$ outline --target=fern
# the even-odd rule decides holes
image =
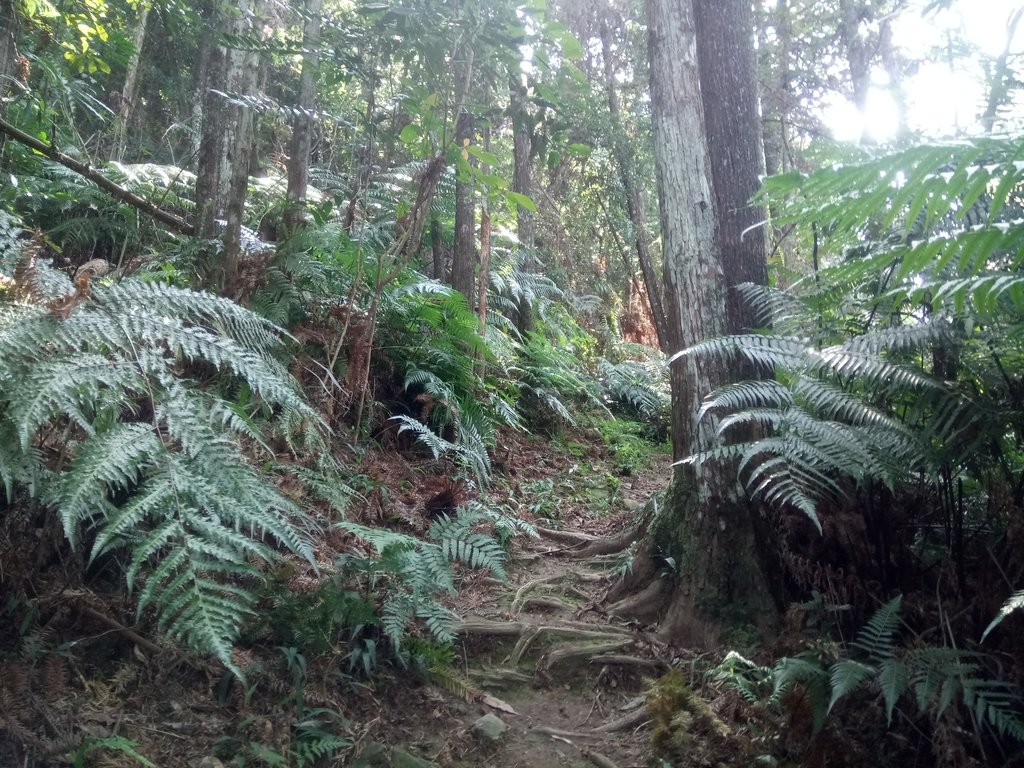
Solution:
[[[108,552],[125,551],[127,585],[138,588],[139,610],[153,609],[161,631],[231,666],[231,646],[255,600],[251,584],[260,578],[257,564],[275,559],[278,545],[313,561],[304,526],[305,513],[253,470],[240,447],[239,437],[260,437],[253,425],[238,416],[227,401],[192,376],[217,372],[229,392],[243,382],[256,398],[314,431],[323,429],[318,416],[305,404],[285,368],[272,357],[282,343],[274,327],[221,297],[128,279],[116,285],[92,287],[91,295],[76,297],[66,316],[30,303],[0,303],[0,433],[11,438],[0,453],[0,473],[10,497],[20,486],[58,512],[70,543],[89,541],[92,560]],[[30,294],[46,295],[54,273],[42,260],[24,263],[19,274]],[[62,446],[51,441],[54,427],[65,428],[68,463],[55,463]]]
[[[454,517],[441,516],[430,526],[426,541],[406,534],[345,521],[336,526],[368,542],[377,550],[378,559],[362,569],[369,574],[386,576],[390,582],[384,592],[381,614],[381,626],[396,652],[400,653],[412,622],[419,619],[438,643],[449,643],[455,638],[454,627],[459,617],[440,602],[441,595],[455,595],[455,576],[452,564],[461,563],[471,568],[486,568],[499,579],[507,578],[504,568],[505,552],[499,539],[479,528],[495,520],[495,515],[476,505],[460,508]]]
[[[985,630],[982,636],[982,640],[1006,618],[1011,612],[1024,608],[1024,589],[1017,592],[1006,601],[995,618],[992,621]]]
[[[772,701],[777,703],[782,695],[796,683],[803,686],[812,709],[815,733],[838,702],[864,687],[872,687],[881,693],[889,724],[898,702],[908,690],[913,690],[917,708],[938,721],[951,706],[961,705],[972,715],[978,724],[992,727],[999,735],[1024,740],[1024,721],[1019,714],[1023,696],[1017,687],[1007,682],[988,678],[983,671],[984,656],[955,648],[923,646],[908,650],[899,649],[894,637],[899,627],[902,598],[898,596],[885,604],[875,612],[851,644],[852,648],[864,654],[865,659],[841,658],[827,668],[819,656],[809,653],[781,659],[773,668],[774,686]]]

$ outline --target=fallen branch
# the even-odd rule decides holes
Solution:
[[[151,641],[143,637],[133,630],[123,625],[114,619],[87,605],[81,604],[78,606],[84,614],[120,633],[140,647],[155,655],[162,654],[166,650]]]
[[[0,118],[0,134],[4,134],[43,155],[49,159],[74,171],[94,183],[115,198],[132,206],[178,232],[190,236],[195,235],[195,229],[183,219],[161,209],[154,204],[120,186],[87,164],[78,161],[59,151],[56,146],[41,141],[17,128]]]

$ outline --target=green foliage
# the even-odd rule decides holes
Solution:
[[[136,763],[151,768],[157,768],[157,765],[137,751],[137,741],[123,737],[116,736],[101,738],[89,738],[83,741],[74,754],[73,758],[75,768],[83,768],[92,763],[87,763],[87,759],[92,754],[98,751],[110,751],[125,755],[130,758]]]
[[[17,276],[20,291],[31,299],[0,302],[0,431],[4,436],[0,470],[9,498],[23,488],[58,512],[69,542],[90,541],[90,560],[115,552],[125,552],[128,587],[138,585],[139,610],[154,609],[161,631],[231,665],[231,645],[253,603],[252,580],[261,578],[255,564],[276,560],[275,544],[311,560],[304,512],[252,468],[241,448],[243,441],[263,442],[258,428],[209,384],[220,381],[232,392],[244,383],[251,396],[282,414],[282,422],[315,432],[322,429],[318,416],[302,400],[285,368],[273,358],[282,343],[274,327],[231,302],[215,296],[129,279],[110,285],[94,285],[90,294],[71,300],[68,311],[52,311],[45,302],[69,293],[70,282],[36,257],[37,245],[23,243]]]
[[[617,407],[625,412],[653,422],[667,422],[670,404],[667,369],[661,361],[625,360],[617,364],[604,359],[598,362],[597,374],[612,407]]]
[[[435,642],[448,643],[455,639],[454,626],[459,618],[441,602],[442,595],[455,595],[455,564],[460,563],[471,568],[485,568],[498,578],[505,579],[504,561],[506,554],[501,540],[512,530],[536,533],[525,523],[486,510],[477,504],[459,509],[454,518],[442,514],[432,523],[425,540],[397,532],[344,521],[336,525],[374,546],[378,558],[368,559],[345,556],[342,567],[364,575],[381,591],[380,625],[396,653],[401,654],[413,620],[421,620]],[[481,524],[494,530],[494,534],[480,529]]]
[[[770,702],[778,704],[794,686],[800,686],[811,708],[814,734],[820,731],[828,714],[844,699],[865,688],[877,690],[884,703],[887,720],[891,724],[894,711],[906,694],[912,692],[916,709],[937,723],[951,707],[960,706],[981,726],[989,727],[1001,736],[1024,740],[1024,723],[1019,710],[1024,699],[1018,689],[1009,682],[990,679],[985,670],[986,656],[954,648],[919,645],[905,650],[897,644],[902,598],[898,596],[877,610],[850,645],[861,658],[843,657],[829,663],[823,653],[811,651],[778,660],[768,676],[765,669],[748,662],[735,660],[717,673],[751,700],[759,696],[769,676],[774,685]]]
[[[1023,302],[1018,272],[1024,241],[1019,215],[1020,141],[987,139],[953,146],[923,147],[809,175],[790,174],[767,182],[763,196],[780,213],[779,226],[792,225],[813,236],[823,269],[785,292],[748,285],[745,293],[772,331],[706,341],[681,354],[744,359],[762,371],[766,378],[730,384],[708,396],[700,417],[713,419],[722,445],[690,461],[734,458],[750,495],[771,504],[799,509],[820,526],[820,510],[843,503],[851,492],[877,482],[895,490],[912,477],[966,472],[982,481],[989,473],[1022,473],[1019,414],[1015,399]]]

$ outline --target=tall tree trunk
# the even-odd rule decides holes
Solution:
[[[126,75],[120,96],[118,114],[113,145],[111,153],[111,160],[121,162],[124,156],[128,132],[136,104],[138,72],[147,31],[147,27],[151,8],[151,4],[145,3],[141,5],[139,20],[133,38],[133,49],[126,68]]]
[[[701,92],[717,215],[719,244],[728,291],[727,302],[730,333],[746,333],[760,325],[749,305],[734,287],[743,283],[767,284],[766,242],[764,229],[765,211],[751,204],[751,199],[758,190],[765,165],[759,116],[753,41],[753,15],[750,0],[693,0],[694,4]]]
[[[226,295],[233,296],[237,289],[240,250],[240,232],[248,179],[253,120],[252,111],[233,100],[224,99],[223,93],[241,96],[252,95],[259,60],[255,53],[218,46],[210,47],[204,96],[202,138],[196,184],[196,227],[199,238],[212,239],[220,235],[223,245],[221,252],[207,279]],[[239,0],[231,9],[216,4],[212,20],[223,34],[239,37],[252,36],[262,0]],[[225,221],[222,231],[220,221]]]
[[[759,42],[760,67],[768,82],[761,93],[762,128],[766,173],[771,176],[789,170],[788,137],[789,114],[793,98],[792,89],[791,47],[793,34],[789,0],[777,0],[773,9],[762,11]]]
[[[490,262],[492,239],[492,225],[487,195],[483,195],[481,202],[479,245],[479,263],[476,302],[480,334],[484,335],[486,331],[486,322],[488,305],[487,301],[488,297]],[[491,130],[489,121],[483,126],[482,146],[485,152],[491,152]],[[481,169],[484,174],[490,173],[490,166],[485,163],[481,163]]]
[[[304,0],[303,57],[299,88],[299,101],[289,148],[289,157],[287,170],[288,182],[286,197],[287,201],[284,216],[284,227],[287,233],[303,224],[309,175],[314,103],[314,91],[319,64],[319,52],[322,0]]]
[[[451,284],[454,289],[460,291],[472,308],[475,296],[474,268],[476,263],[476,246],[474,191],[472,177],[460,172],[456,181],[455,198],[455,233],[451,273]],[[456,142],[458,147],[466,147],[472,142],[474,134],[474,118],[468,110],[464,109],[457,119]]]
[[[18,17],[13,0],[0,0],[0,118],[4,118],[6,99],[9,89],[9,79],[13,74],[16,51],[16,33]],[[0,151],[4,148],[5,136],[0,133]]]
[[[699,73],[711,60],[698,64],[696,16],[692,0],[647,0],[653,131],[663,245],[665,290],[671,350],[680,350],[730,330],[726,276],[724,272],[709,140],[706,130]],[[644,579],[648,588],[610,607],[617,612],[637,611],[660,619],[659,635],[677,644],[711,643],[725,622],[735,620],[760,621],[770,601],[755,553],[750,512],[738,493],[734,467],[719,461],[677,466],[665,504],[652,521],[641,551],[641,565],[612,591],[616,597],[641,588]],[[671,364],[673,455],[678,460],[713,446],[716,428],[712,419],[695,420],[704,395],[731,379],[730,367],[719,359],[684,356]],[[711,47],[717,66],[730,68],[742,54],[719,27],[736,23],[730,13],[714,13],[714,27],[700,32],[716,36],[722,43]],[[656,575],[654,551],[669,552],[677,565],[675,583],[669,587]],[[740,40],[753,31],[749,28],[738,35]],[[750,123],[756,129],[756,112]]]
[[[532,193],[531,164],[531,132],[526,85],[513,78],[511,82],[511,115],[513,130],[513,191],[530,197]],[[523,257],[521,268],[528,273],[535,269],[534,249],[535,245],[535,224],[533,212],[522,206],[517,206],[517,236]],[[532,303],[528,297],[522,295],[518,302],[518,330],[524,335],[534,330],[535,321]]]
[[[662,296],[662,287],[656,274],[650,249],[650,240],[642,191],[635,172],[636,159],[625,134],[617,90],[610,27],[604,21],[601,31],[606,93],[610,116],[614,151],[622,185],[625,191],[628,214],[633,226],[635,247],[642,274],[660,348],[664,351],[669,351],[670,333]]]

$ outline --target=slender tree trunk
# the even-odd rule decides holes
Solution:
[[[322,0],[306,0],[304,6],[303,57],[299,88],[299,101],[289,148],[287,200],[283,223],[287,233],[302,225],[305,215],[306,195],[309,182],[310,155],[311,151],[315,84],[319,66],[319,52]]]
[[[4,118],[6,99],[9,92],[9,78],[13,77],[14,64],[16,53],[16,32],[18,19],[13,0],[0,0],[0,118]],[[0,151],[3,151],[5,136],[0,134]]]
[[[861,32],[861,21],[868,21],[872,15],[869,9],[865,7],[863,0],[839,0],[839,35],[845,47],[854,103],[863,116],[865,112],[870,85],[870,53],[865,39]]]
[[[510,88],[513,135],[513,152],[514,168],[512,189],[516,192],[530,197],[532,193],[531,164],[531,131],[526,87],[522,82],[512,79]],[[517,235],[521,251],[523,255],[521,267],[527,274],[535,269],[534,249],[535,245],[535,224],[533,212],[522,206],[517,206]],[[532,303],[527,297],[523,296],[518,301],[518,330],[524,335],[534,330],[535,321]]]
[[[486,320],[487,316],[490,261],[492,241],[492,225],[487,195],[483,195],[481,203],[479,247],[479,268],[477,278],[477,310],[480,334],[484,335],[486,331]],[[484,151],[490,152],[491,146],[491,130],[489,122],[483,129],[482,144]],[[490,173],[490,166],[481,162],[481,169],[484,174]]]
[[[444,254],[441,235],[441,222],[436,216],[431,219],[430,232],[430,237],[433,268],[432,275],[434,279],[446,283],[447,277],[445,273]]]
[[[111,160],[119,162],[123,160],[126,145],[127,135],[135,110],[137,95],[137,81],[142,52],[145,42],[151,6],[148,3],[141,5],[140,15],[133,39],[133,49],[127,65],[125,80],[121,93],[113,146],[111,154]]]
[[[243,96],[252,94],[258,67],[258,58],[255,53],[211,45],[207,69],[202,138],[196,186],[196,227],[199,238],[212,239],[219,235],[224,246],[209,276],[225,295],[234,295],[237,289],[240,250],[240,231],[247,187],[253,123],[252,110],[223,97],[221,93]],[[238,37],[252,36],[257,16],[263,0],[239,0],[231,9],[218,5],[214,19],[221,32]]]
[[[665,295],[671,350],[682,350],[699,341],[724,334],[730,326],[726,277],[724,272],[709,140],[706,130],[699,70],[712,62],[698,63],[696,16],[692,0],[647,0],[652,119],[664,259]],[[611,606],[614,612],[633,610],[660,618],[659,635],[677,644],[711,643],[726,621],[760,621],[770,601],[755,553],[750,512],[739,496],[734,467],[719,461],[698,465],[678,465],[663,508],[654,516],[641,550],[641,565],[612,591],[615,598],[636,590],[637,594]],[[712,447],[715,435],[714,419],[695,420],[704,395],[731,379],[730,367],[719,359],[685,356],[672,363],[672,445],[677,460]],[[676,563],[675,584],[667,587],[656,574],[654,551],[668,552]],[[718,66],[733,66],[734,58],[742,54],[730,46],[713,48]],[[716,21],[727,26],[735,22],[728,13],[717,13]],[[722,34],[721,30],[700,30],[706,34]],[[756,131],[756,112],[751,123]]]
[[[476,261],[476,246],[474,191],[472,178],[460,173],[456,182],[455,199],[455,235],[452,260],[451,279],[451,286],[463,294],[472,307],[475,296],[474,268]],[[456,137],[457,146],[466,147],[472,142],[474,134],[474,120],[472,114],[464,109],[457,120]]]
[[[627,211],[634,229],[634,243],[642,274],[660,348],[668,352],[670,336],[662,295],[662,288],[654,267],[642,190],[636,176],[636,158],[625,135],[616,83],[610,28],[606,22],[601,27],[602,50],[604,63],[606,94],[609,110],[614,151],[622,185],[626,194]]]

